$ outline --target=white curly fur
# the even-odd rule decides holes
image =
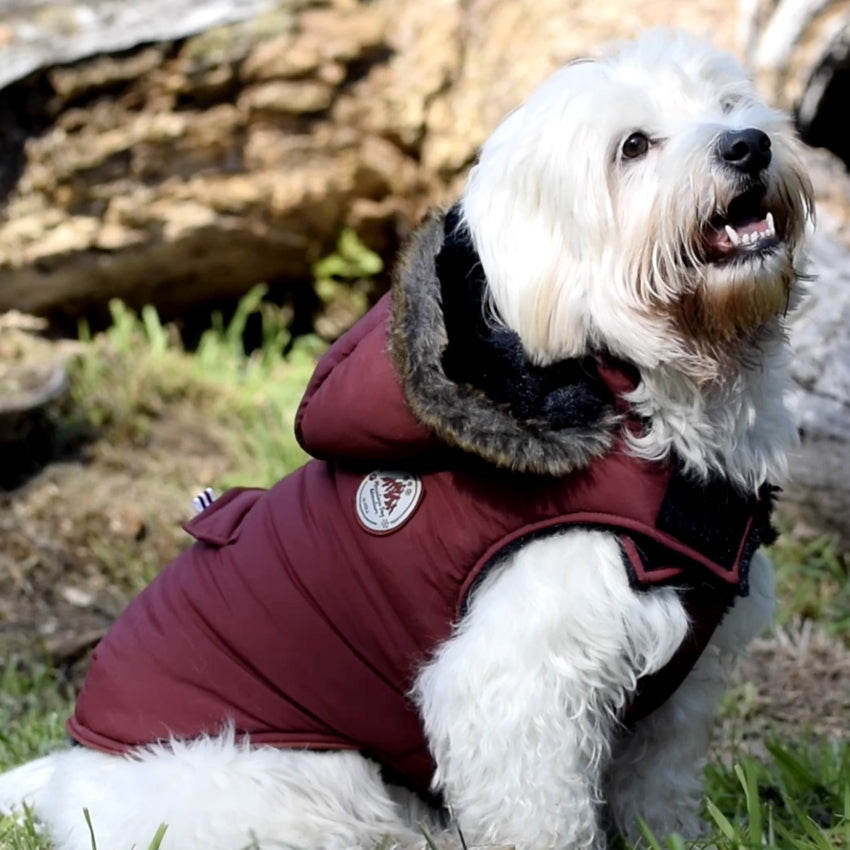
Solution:
[[[665,589],[653,594],[636,594],[630,589],[616,541],[600,532],[580,532],[532,543],[483,583],[463,624],[418,679],[416,689],[430,743],[438,765],[436,781],[453,808],[466,837],[477,844],[515,844],[528,848],[596,846],[600,837],[598,809],[602,799],[602,771],[609,761],[616,714],[634,689],[637,677],[664,667],[688,631],[688,619],[675,590]]]
[[[530,355],[541,363],[603,347],[649,370],[672,365],[675,373],[717,377],[710,355],[677,327],[669,312],[687,293],[700,289],[717,296],[730,290],[778,292],[785,303],[785,287],[801,249],[812,196],[787,119],[761,102],[735,59],[677,32],[653,31],[601,62],[581,61],[559,70],[502,122],[485,143],[461,204],[487,277],[496,314],[520,334]],[[764,130],[773,140],[767,203],[788,222],[784,248],[757,264],[718,265],[703,262],[698,246],[703,225],[736,194],[736,184],[715,154],[721,132],[752,127]],[[652,144],[647,155],[631,162],[617,156],[624,140],[637,129],[648,135]],[[758,326],[776,314],[773,310],[757,318]],[[729,354],[727,340],[720,338],[720,354]]]
[[[632,452],[651,459],[677,454],[695,474],[720,473],[749,491],[782,479],[794,430],[783,400],[787,359],[781,314],[797,297],[796,271],[811,195],[784,120],[761,103],[734,59],[679,34],[654,33],[597,61],[572,64],[554,75],[498,128],[484,147],[461,203],[489,282],[493,315],[520,333],[529,354],[540,363],[603,348],[640,366],[643,380],[631,400],[649,424],[643,436],[627,435]],[[699,829],[700,777],[725,661],[770,621],[773,599],[771,566],[761,554],[753,559],[750,596],[738,600],[686,681],[668,702],[622,737],[613,718],[634,692],[636,678],[665,666],[688,630],[688,617],[675,588],[636,593],[630,588],[616,542],[600,531],[573,531],[525,545],[477,587],[465,618],[419,674],[414,690],[437,766],[435,781],[470,844],[514,844],[523,850],[603,848],[610,829],[634,838],[640,816],[659,834],[675,829],[693,836]],[[28,801],[47,825],[58,850],[87,850],[91,844],[81,810],[90,809],[99,848],[146,847],[160,821],[169,824],[162,850],[234,850],[247,846],[338,850],[373,846],[385,836],[398,845],[420,841],[419,822],[439,830],[435,815],[413,797],[383,783],[376,766],[355,752],[320,753],[244,747],[226,730],[220,737],[157,747],[123,758],[77,748],[47,757],[0,777],[0,807]],[[758,127],[771,136],[773,158],[766,173],[767,201],[785,234],[780,249],[755,261],[707,263],[699,241],[706,225],[736,194],[734,179],[716,160],[715,147],[722,130]],[[639,129],[651,142],[647,155],[626,162],[618,153],[625,138]],[[683,318],[684,303],[697,304],[697,313]]]

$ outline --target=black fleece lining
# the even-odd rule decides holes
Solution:
[[[726,591],[733,595],[747,595],[745,578],[736,585],[731,585],[708,570],[701,564],[678,554],[673,554],[662,545],[646,536],[630,533],[628,537],[636,555],[640,560],[644,573],[644,578],[639,575],[623,543],[624,534],[618,533],[618,543],[631,588],[637,592],[651,591],[659,587],[670,586],[680,590],[692,590],[699,586],[712,587]],[[682,568],[684,572],[674,576],[663,578],[654,577],[653,574],[663,571],[670,567]],[[742,559],[740,576],[745,577],[748,560],[746,565]]]
[[[753,554],[759,546],[768,544],[774,540],[776,535],[770,523],[770,517],[778,488],[766,487],[760,497],[742,494],[725,481],[714,479],[702,483],[681,472],[676,472],[671,479],[657,519],[657,527],[687,544],[722,566],[732,569],[740,553],[740,569],[739,594],[746,595],[748,591],[748,567]],[[747,533],[747,525],[752,518],[752,525]]]
[[[444,240],[435,262],[440,288],[447,343],[442,353],[442,366],[446,376],[455,383],[471,385],[479,389],[494,403],[506,405],[517,420],[545,422],[552,429],[591,426],[600,420],[613,403],[612,395],[599,377],[594,358],[569,359],[540,368],[529,361],[517,333],[487,318],[484,308],[486,278],[468,232],[462,223],[457,205],[446,214],[444,225]]]
[[[668,489],[661,507],[657,523],[658,528],[676,537],[724,567],[732,567],[738,554],[746,526],[755,511],[757,501],[754,497],[741,495],[725,481],[710,480],[706,482],[699,482],[680,472],[676,472],[671,478]]]

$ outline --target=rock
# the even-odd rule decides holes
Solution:
[[[795,354],[792,364],[792,374],[795,384],[791,399],[799,423],[801,443],[791,460],[791,478],[782,500],[793,508],[794,515],[821,531],[838,534],[845,544],[850,544],[850,481],[846,472],[850,467],[850,250],[824,227],[811,239],[809,271],[814,277],[809,297],[793,321],[792,342]]]
[[[801,446],[791,457],[791,475],[782,500],[797,522],[806,522],[814,531],[836,535],[845,545],[850,545],[850,480],[847,475],[850,464],[850,177],[844,164],[835,156],[824,150],[804,149],[804,159],[817,196],[817,231],[810,237],[806,274],[810,275],[809,293],[791,323],[791,341],[794,352],[791,369],[794,386],[790,399],[800,423]]]
[[[270,5],[257,0],[99,2],[90,4],[12,5],[0,43],[0,65],[9,70],[0,97],[0,140],[7,154],[0,165],[0,195],[6,198],[4,221],[0,223],[0,311],[15,308],[73,322],[80,315],[105,318],[108,299],[119,296],[135,307],[153,301],[166,318],[239,296],[262,280],[281,298],[310,284],[312,264],[333,250],[341,230],[352,226],[367,246],[388,260],[428,206],[452,199],[479,146],[496,122],[556,66],[607,39],[630,35],[643,24],[668,23],[717,32],[724,47],[735,45],[727,7],[715,0],[671,8],[655,0],[625,12],[618,4],[541,0],[533,4],[469,0],[286,0]],[[253,18],[217,26],[249,12]],[[18,60],[26,46],[30,60]]]
[[[45,463],[54,451],[52,417],[54,404],[67,393],[68,381],[65,364],[70,353],[76,346],[72,343],[52,340],[43,335],[46,323],[42,320],[12,311],[0,316],[0,496],[4,490],[13,488]]]
[[[351,223],[363,226],[371,247],[390,254],[422,209],[427,186],[413,157],[385,140],[379,128],[367,133],[346,120],[346,105],[374,63],[393,54],[388,44],[387,5],[338,3],[298,11],[302,3],[289,2],[259,18],[208,31],[180,43],[167,42],[45,70],[2,93],[19,127],[6,135],[19,140],[24,161],[8,196],[4,222],[0,229],[0,310],[15,308],[56,318],[98,314],[111,297],[121,297],[134,307],[153,301],[165,317],[174,317],[191,307],[233,299],[261,280],[285,288],[311,278],[311,265],[333,249],[340,232]],[[28,136],[21,114],[11,107],[26,100],[44,131]]]
[[[38,332],[44,329],[44,323],[32,317],[13,312],[0,316],[0,441],[6,452],[18,451],[13,445],[27,438],[37,423],[44,409],[67,390],[67,377],[63,363],[67,354],[65,346],[54,344],[40,337]]]
[[[805,88],[796,106],[795,112],[798,126],[804,139],[810,144],[827,148],[837,154],[846,165],[850,167],[850,140],[846,131],[844,112],[850,93],[850,21],[844,21],[843,25],[822,47],[818,63],[808,78]]]

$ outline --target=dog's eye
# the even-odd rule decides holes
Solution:
[[[722,111],[724,114],[728,114],[732,112],[738,105],[739,101],[733,98],[727,98],[722,101],[721,106]]]
[[[634,159],[643,156],[649,150],[650,144],[649,138],[643,132],[634,132],[625,141],[622,146],[622,154],[625,159]]]

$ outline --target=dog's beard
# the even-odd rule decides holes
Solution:
[[[729,351],[729,346],[737,340],[745,340],[775,317],[785,314],[796,297],[796,275],[790,262],[770,257],[762,261],[765,266],[779,266],[776,272],[770,272],[764,275],[753,275],[751,269],[708,269],[703,279],[693,290],[682,295],[673,308],[671,320],[676,331],[687,343],[686,347],[715,361],[720,360],[720,351]]]
[[[790,248],[783,244],[767,255],[758,255],[727,264],[708,264],[678,275],[682,288],[675,298],[665,303],[651,303],[647,310],[647,322],[660,327],[659,334],[666,336],[667,362],[697,382],[712,381],[722,376],[736,360],[747,356],[752,344],[782,324],[782,319],[799,303],[801,292],[800,278]]]
[[[646,221],[657,238],[645,242],[646,227],[631,237],[637,260],[625,275],[634,282],[635,297],[648,321],[666,336],[667,355],[683,370],[698,380],[716,378],[765,327],[773,325],[799,303],[801,287],[798,267],[806,221],[811,216],[810,187],[797,158],[788,150],[782,157],[782,164],[757,181],[740,181],[701,165],[706,178],[702,187],[692,177],[688,192],[672,193],[663,185],[650,203]]]

